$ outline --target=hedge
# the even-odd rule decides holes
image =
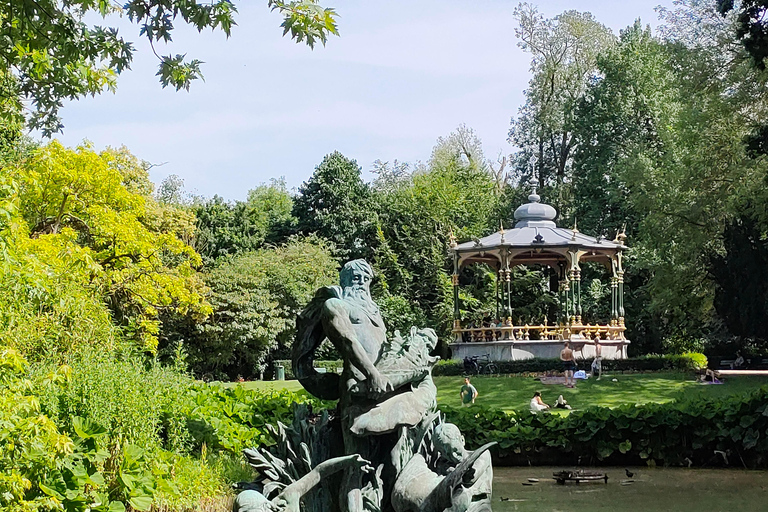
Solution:
[[[604,372],[666,371],[670,370],[687,371],[705,368],[708,362],[705,355],[697,353],[689,353],[680,355],[649,355],[636,358],[613,360],[603,359],[602,368]],[[555,371],[562,371],[562,361],[558,359],[543,359],[535,358],[515,361],[495,361],[501,374],[540,373]],[[433,370],[433,376],[454,376],[464,374],[463,360],[446,360],[439,361]],[[577,365],[582,369],[589,369],[591,359],[577,360]]]
[[[669,371],[669,370],[686,371],[701,369],[707,366],[707,358],[703,354],[695,353],[687,353],[680,355],[651,355],[628,359],[616,360],[603,360],[603,372],[612,372]],[[539,359],[538,358],[514,361],[496,361],[495,363],[499,368],[501,374],[540,373],[562,370],[562,362],[558,359]],[[464,374],[463,361],[457,360],[444,360],[438,362],[433,371],[433,376],[455,376]],[[315,368],[325,368],[328,373],[340,372],[343,367],[343,360],[331,360],[325,361],[319,360],[314,362]],[[272,369],[274,377],[274,368],[278,365],[283,365],[286,379],[294,379],[291,360],[275,360]],[[576,361],[580,368],[588,369],[591,359]]]
[[[468,448],[476,448],[492,440],[500,443],[495,458],[499,465],[523,465],[580,464],[629,465],[718,466],[729,465],[753,468],[768,468],[768,385],[749,395],[712,400],[701,399],[661,404],[628,405],[615,408],[594,407],[581,411],[573,411],[567,416],[552,414],[535,415],[525,410],[510,414],[502,411],[479,407],[465,408],[440,407],[449,421],[455,423],[465,436]]]

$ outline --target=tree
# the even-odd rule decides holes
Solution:
[[[451,325],[453,297],[450,279],[451,263],[447,257],[447,245],[451,231],[460,241],[476,236],[483,236],[498,228],[498,192],[495,180],[484,161],[481,144],[471,129],[461,127],[447,137],[439,138],[427,166],[416,167],[407,177],[403,176],[396,180],[377,181],[374,198],[380,220],[378,240],[374,261],[382,276],[377,285],[385,312],[389,308],[414,319],[426,319],[429,325],[446,334]],[[405,327],[397,321],[397,327]]]
[[[768,57],[768,21],[765,16],[768,12],[768,0],[740,0],[737,7],[734,0],[717,0],[716,7],[722,16],[726,16],[734,10],[736,14],[736,36],[741,42],[757,68],[763,71],[766,67],[765,62]]]
[[[615,37],[609,29],[596,21],[590,13],[567,11],[551,19],[546,19],[530,4],[520,3],[513,13],[519,24],[515,32],[521,48],[531,53],[531,72],[533,76],[525,93],[527,101],[520,109],[517,119],[513,119],[508,140],[519,148],[514,162],[518,175],[525,180],[530,178],[532,172],[537,173],[540,187],[554,183],[563,183],[570,175],[572,156],[576,142],[572,132],[573,111],[595,71],[596,58],[599,53],[615,44]],[[535,168],[531,169],[531,162],[535,157]]]
[[[361,170],[356,161],[347,158],[337,151],[323,157],[323,161],[318,165],[310,179],[299,188],[299,196],[294,199],[293,214],[296,218],[298,231],[304,235],[315,234],[333,243],[335,247],[335,253],[340,260],[346,260],[358,258],[371,258],[377,243],[377,220],[372,207],[370,188],[362,181]]]
[[[338,279],[337,265],[327,245],[318,237],[291,238],[285,245],[275,248],[265,248],[220,259],[215,266],[205,273],[205,281],[212,291],[209,297],[214,312],[207,321],[200,323],[191,318],[177,319],[165,333],[160,347],[167,353],[181,339],[189,352],[189,364],[194,373],[200,376],[207,374],[217,378],[256,377],[267,360],[281,347],[283,358],[293,341],[296,317],[320,287],[335,284]]]
[[[199,319],[205,316],[210,309],[204,298],[204,288],[195,271],[200,262],[199,255],[172,232],[153,228],[152,224],[160,224],[154,216],[151,198],[131,191],[125,184],[125,180],[135,186],[140,169],[133,169],[124,177],[119,168],[110,165],[114,162],[127,163],[132,160],[111,150],[98,155],[87,146],[69,149],[55,141],[32,152],[28,158],[7,169],[19,187],[18,209],[24,221],[22,232],[32,240],[47,240],[50,251],[69,251],[77,256],[76,266],[87,269],[88,279],[100,299],[107,302],[118,324],[122,325],[126,333],[138,340],[149,350],[155,350],[160,324],[158,318],[161,312],[171,310],[182,314],[187,313]]]
[[[120,7],[105,1],[77,0],[66,2],[51,0],[4,0],[0,6],[0,17],[3,21],[4,37],[0,39],[0,51],[5,63],[4,70],[13,72],[17,78],[13,91],[21,98],[31,100],[34,108],[29,119],[31,127],[41,129],[46,136],[63,129],[59,113],[64,98],[73,99],[115,88],[117,75],[130,68],[134,50],[133,44],[119,35],[116,28],[91,25],[86,21],[95,15],[123,14],[140,27],[140,35],[147,38],[160,61],[158,73],[162,85],[188,90],[192,81],[202,77],[199,59],[185,60],[185,54],[158,56],[154,43],[171,41],[175,21],[180,20],[200,31],[206,28],[219,29],[229,36],[233,25],[236,6],[229,0],[215,0],[210,3],[176,0],[131,0]],[[298,42],[306,42],[311,48],[318,42],[325,44],[328,34],[337,34],[335,10],[320,7],[315,0],[267,0],[267,6],[282,13],[284,32]]]
[[[262,184],[250,191],[246,201],[227,202],[219,196],[195,204],[192,208],[197,218],[197,229],[194,244],[208,266],[221,256],[233,255],[258,249],[265,243],[278,244],[284,242],[295,227],[296,219],[292,216],[293,200],[287,190],[285,182],[283,178],[271,180],[270,184]]]
[[[744,218],[766,219],[762,200],[767,161],[749,155],[743,143],[757,121],[765,116],[768,97],[765,91],[766,77],[750,67],[734,37],[733,25],[697,2],[689,2],[673,12],[661,11],[666,24],[657,39],[637,24],[622,32],[620,44],[598,58],[600,73],[592,82],[578,110],[575,124],[579,145],[574,162],[574,195],[580,223],[611,235],[626,220],[630,239],[627,306],[632,338],[648,343],[646,349],[660,349],[660,337],[701,336],[717,318],[713,300],[738,303],[739,296],[719,297],[730,288],[717,285],[714,274],[725,275],[730,264],[717,258],[739,257],[736,251],[726,248],[730,226]]]

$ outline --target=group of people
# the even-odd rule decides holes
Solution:
[[[475,321],[471,321],[466,325],[466,329],[484,329],[481,331],[465,331],[463,334],[463,342],[480,341],[496,341],[504,339],[508,340],[512,337],[510,330],[503,331],[502,328],[507,327],[512,327],[513,325],[511,318],[501,319],[497,318],[493,319],[488,315],[481,320]]]
[[[574,353],[570,346],[570,342],[566,341],[563,348],[560,353],[560,360],[562,361],[565,378],[565,385],[570,388],[575,387],[574,373],[576,369],[576,363]],[[597,380],[600,380],[602,373],[602,359],[601,355],[602,349],[598,338],[594,340],[595,356],[591,364],[591,372],[593,376],[597,374]]]

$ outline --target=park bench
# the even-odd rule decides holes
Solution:
[[[728,370],[726,369],[731,369],[731,365],[735,362],[735,359],[721,359],[719,365],[719,369],[723,369]]]

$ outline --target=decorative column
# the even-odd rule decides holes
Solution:
[[[582,314],[581,289],[580,268],[577,267],[574,271],[575,299],[575,305],[576,323],[581,325],[582,321]]]
[[[617,302],[618,306],[617,310],[618,316],[618,323],[620,326],[624,326],[624,317],[625,313],[624,306],[624,273],[622,265],[622,254],[620,251],[617,255],[618,267],[616,274],[617,274],[618,299]]]
[[[495,282],[495,293],[496,315],[496,319],[500,318],[500,289],[499,282],[501,270],[500,267],[497,273],[497,278]]]
[[[510,318],[512,314],[511,301],[511,270],[507,263],[507,267],[505,270],[506,295],[506,303],[507,313]]]
[[[570,298],[569,319],[571,324],[581,325],[582,317],[582,310],[580,294],[580,279],[579,254],[578,249],[571,248],[568,252],[567,259],[569,266],[567,274],[569,283],[570,293]]]
[[[454,297],[454,329],[461,329],[460,308],[459,285],[458,255],[454,252],[453,259],[453,268],[452,281]]]

